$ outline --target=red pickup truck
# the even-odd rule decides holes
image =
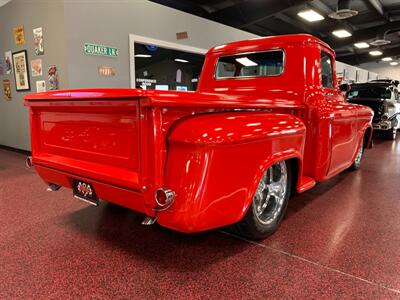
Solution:
[[[147,225],[157,221],[160,225],[182,232],[197,232],[233,224],[238,232],[254,239],[264,238],[276,230],[284,215],[290,194],[294,192],[301,193],[313,187],[315,183],[329,178],[348,168],[359,169],[365,146],[370,145],[372,112],[368,107],[347,103],[338,86],[335,71],[335,53],[328,45],[313,36],[301,34],[261,38],[230,43],[213,48],[207,53],[197,92],[160,91],[133,89],[103,89],[56,91],[25,96],[25,103],[30,109],[32,156],[27,159],[27,164],[34,167],[53,192],[61,187],[72,188],[75,197],[96,205],[100,199],[114,203],[147,215]]]

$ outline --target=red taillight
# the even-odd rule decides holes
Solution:
[[[155,194],[155,200],[158,206],[156,210],[163,210],[167,209],[172,205],[176,195],[175,196],[175,192],[169,189],[164,189],[160,188],[162,189],[158,189]]]

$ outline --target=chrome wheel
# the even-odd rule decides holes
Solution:
[[[360,165],[361,163],[361,161],[363,156],[364,146],[362,141],[358,151],[357,155],[355,159],[355,162],[353,162],[357,165]]]
[[[281,161],[271,166],[263,173],[251,202],[252,201],[250,208],[242,220],[233,226],[237,233],[252,239],[263,239],[275,232],[279,226],[284,216],[288,204],[288,200],[291,192],[292,184],[292,166],[297,166],[295,161]]]
[[[351,165],[349,169],[353,170],[357,170],[360,168],[364,153],[364,149],[365,145],[364,146],[365,140],[365,136],[363,136],[360,142],[362,142],[361,143],[358,150],[355,158],[352,165]]]
[[[283,161],[273,165],[263,174],[253,199],[253,206],[254,214],[260,223],[267,225],[275,221],[282,211],[288,191],[288,175],[286,163]]]

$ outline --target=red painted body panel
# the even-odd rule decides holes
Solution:
[[[195,232],[232,224],[240,220],[248,209],[258,182],[264,170],[277,161],[291,159],[298,171],[296,186],[298,193],[314,187],[316,181],[322,181],[349,167],[352,163],[365,133],[371,134],[372,111],[362,106],[347,103],[335,83],[332,88],[322,88],[320,77],[320,51],[330,54],[335,69],[334,52],[324,43],[308,35],[292,35],[237,42],[213,48],[208,52],[197,92],[156,91],[131,89],[107,89],[60,91],[25,96],[25,105],[30,107],[33,162],[39,174],[47,184],[53,183],[71,188],[73,178],[90,181],[99,197],[151,216],[157,215],[160,225],[184,232]],[[285,52],[284,71],[280,76],[215,80],[214,72],[218,57],[229,54],[261,51],[280,48]],[[168,210],[156,213],[155,191],[159,188],[169,188],[176,192],[175,202]]]
[[[165,185],[174,190],[177,194],[174,206],[168,211],[159,214],[158,220],[161,225],[187,232],[195,231],[199,228],[208,229],[234,223],[242,219],[250,203],[242,199],[251,199],[265,168],[282,159],[296,159],[300,167],[304,149],[305,135],[305,126],[301,120],[291,115],[257,112],[227,112],[223,113],[199,115],[180,122],[171,130],[168,145],[168,156],[165,174]]]

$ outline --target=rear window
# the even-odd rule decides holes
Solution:
[[[231,78],[254,77],[273,76],[279,75],[283,72],[284,60],[284,53],[282,49],[262,52],[252,53],[220,57],[217,64],[215,77],[218,79]]]

